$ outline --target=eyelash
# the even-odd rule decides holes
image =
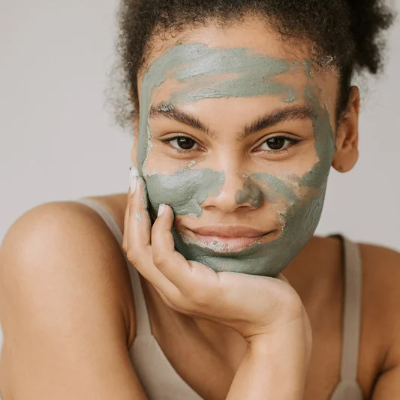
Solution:
[[[287,151],[287,149],[300,142],[300,140],[299,139],[295,139],[291,137],[283,135],[277,135],[279,136],[274,136],[270,137],[262,142],[257,148],[261,146],[269,140],[269,139],[280,138],[284,139],[284,140],[289,142],[289,144],[285,147],[281,149],[273,150],[275,149],[265,150],[258,150],[261,151],[266,152],[272,154],[276,154],[281,153]]]
[[[195,140],[190,137],[183,135],[176,135],[176,136],[161,140],[163,141],[161,142],[168,143],[169,145],[172,149],[173,150],[179,153],[189,153],[197,150],[199,149],[181,149],[174,147],[169,143],[172,141],[181,138],[186,138],[194,141],[196,145],[199,145]]]
[[[301,141],[288,136],[282,135],[277,135],[279,136],[274,136],[267,139],[262,142],[258,147],[262,146],[267,140],[274,138],[282,138],[285,140],[289,141],[291,143],[286,147],[281,149],[275,150],[260,150],[258,151],[265,152],[275,154],[287,151],[287,149],[300,142]],[[192,140],[196,143],[195,144],[199,146],[199,144],[193,139],[187,136],[183,135],[176,135],[176,136],[161,140],[163,141],[161,142],[168,143],[171,148],[175,151],[179,153],[189,153],[197,150],[199,149],[180,149],[172,146],[170,143],[174,140],[181,138],[186,138]]]

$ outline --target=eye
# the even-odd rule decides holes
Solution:
[[[165,140],[165,142],[167,142],[171,144],[171,146],[178,150],[193,150],[194,148],[197,144],[194,140],[188,137],[184,136],[176,136],[178,137],[173,137]]]
[[[266,140],[260,145],[259,149],[261,150],[274,151],[278,151],[283,150],[292,145],[298,142],[298,140],[284,136],[276,136],[270,138]]]

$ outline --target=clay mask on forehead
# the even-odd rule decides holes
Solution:
[[[150,213],[153,219],[161,203],[169,204],[177,215],[202,216],[201,204],[210,196],[218,196],[225,182],[225,172],[202,168],[184,168],[172,174],[153,173],[147,169],[146,163],[152,148],[152,136],[149,124],[149,112],[158,90],[166,79],[174,79],[177,83],[164,107],[212,98],[274,96],[285,104],[300,98],[307,103],[312,111],[313,132],[317,157],[313,166],[302,176],[287,173],[283,175],[261,172],[250,174],[243,179],[243,188],[236,193],[235,199],[238,204],[246,202],[256,206],[266,202],[280,215],[281,231],[277,239],[268,243],[256,243],[240,251],[232,252],[220,252],[217,244],[194,243],[181,236],[173,226],[172,231],[176,249],[188,259],[200,262],[217,271],[228,271],[270,276],[275,276],[289,264],[313,235],[319,221],[323,205],[327,181],[334,150],[334,135],[331,128],[328,113],[321,101],[318,87],[314,84],[299,89],[283,83],[278,77],[286,73],[303,73],[309,76],[309,67],[299,62],[291,62],[257,53],[248,48],[210,48],[201,44],[181,44],[175,46],[153,62],[144,75],[142,86],[137,162],[139,173],[144,176],[148,193]]]

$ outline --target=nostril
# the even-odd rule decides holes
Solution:
[[[258,208],[262,205],[263,199],[263,194],[260,188],[255,184],[251,182],[245,182],[242,190],[238,190],[235,195],[235,200],[237,204],[248,203],[253,207]]]
[[[225,213],[230,213],[240,209],[255,210],[261,207],[264,202],[264,195],[261,186],[250,178],[249,175],[240,174],[233,168],[225,168],[224,174],[225,180],[218,193],[208,197],[201,204],[201,209],[217,209]]]

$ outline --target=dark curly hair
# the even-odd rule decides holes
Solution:
[[[119,57],[112,70],[112,83],[108,91],[108,100],[112,106],[116,123],[122,127],[131,129],[134,114],[139,108],[137,81],[138,71],[146,64],[146,57],[151,49],[151,39],[153,35],[173,30],[178,32],[190,26],[200,26],[210,20],[223,24],[228,24],[242,19],[247,15],[254,15],[260,18],[265,18],[270,25],[287,40],[298,41],[307,41],[312,44],[313,52],[312,56],[320,59],[327,58],[340,70],[340,93],[337,106],[338,118],[346,107],[352,78],[355,73],[369,72],[375,74],[383,67],[382,54],[385,44],[381,33],[391,26],[395,14],[379,0],[121,0],[117,14],[119,25],[119,34],[117,40],[117,52]],[[129,94],[132,90],[133,99]]]

